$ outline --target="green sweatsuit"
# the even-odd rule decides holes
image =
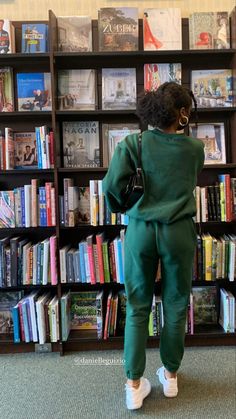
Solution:
[[[145,131],[142,135],[142,166],[144,174],[144,194],[139,200],[127,213],[130,218],[125,237],[125,258],[124,262],[125,276],[125,289],[127,297],[126,318],[124,347],[125,369],[127,378],[136,379],[142,377],[145,367],[145,351],[148,334],[148,325],[154,289],[154,284],[159,258],[161,261],[161,268],[162,297],[164,317],[164,326],[160,335],[160,355],[164,366],[171,372],[175,372],[179,368],[184,352],[185,324],[192,279],[192,267],[196,242],[196,230],[192,218],[196,213],[196,205],[193,192],[197,182],[197,176],[204,164],[204,145],[202,141],[188,137],[184,134],[167,134],[155,129],[151,131]],[[137,134],[131,134],[117,145],[107,173],[103,181],[103,188],[108,206],[111,211],[116,212],[122,210],[122,193],[137,164],[138,140]]]

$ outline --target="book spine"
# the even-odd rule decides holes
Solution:
[[[19,316],[18,303],[16,306],[12,308],[12,315],[13,323],[13,327],[14,343],[19,343],[20,341],[20,323]]]
[[[57,285],[58,281],[57,274],[57,267],[56,254],[57,244],[57,240],[56,236],[51,236],[49,240],[50,240],[50,260],[51,278],[51,284],[53,285]]]
[[[52,183],[50,182],[46,182],[45,184],[46,202],[46,212],[47,226],[52,226],[52,222],[51,199],[51,193]]]
[[[104,271],[103,261],[102,244],[103,240],[101,236],[99,235],[96,236],[97,248],[98,261],[99,267],[99,275],[100,281],[99,281],[101,284],[105,282]]]

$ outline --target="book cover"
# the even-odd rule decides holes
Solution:
[[[89,187],[79,187],[79,204],[78,223],[81,224],[90,224],[90,191]]]
[[[31,24],[27,23],[28,24],[22,24],[22,35],[21,52],[24,53],[44,53],[48,51],[48,24],[36,23]]]
[[[98,25],[99,47],[99,51],[134,51],[138,50],[138,8],[132,7],[112,7],[108,8],[101,8],[98,12]]]
[[[97,329],[97,313],[96,302],[97,292],[93,291],[86,292],[71,292],[71,330],[78,330],[83,329],[88,330],[93,329]]]
[[[37,168],[38,166],[37,150],[35,132],[14,132],[15,152],[15,169]]]
[[[192,71],[191,83],[191,87],[197,101],[198,107],[202,108],[213,107],[233,107],[233,83],[232,70],[228,69],[219,69],[215,70],[209,69],[207,70],[196,70]]]
[[[136,109],[136,68],[102,68],[102,109],[109,110]]]
[[[92,69],[78,69],[76,70],[60,70],[58,73],[58,108],[61,110],[95,110],[96,106],[96,71]]]
[[[6,170],[10,170],[14,169],[15,165],[15,160],[14,145],[13,130],[10,128],[5,127],[5,143],[6,161]]]
[[[58,51],[77,52],[87,52],[92,51],[92,30],[91,17],[87,16],[60,16],[57,18],[58,36]]]
[[[143,23],[143,38],[144,50],[182,50],[182,33],[181,10],[178,8],[169,8],[161,9],[153,8],[144,10]]]
[[[15,222],[14,203],[14,192],[12,191],[0,191],[0,228],[14,228],[15,226]]]
[[[203,287],[193,287],[192,290],[193,295],[194,313],[194,325],[198,325],[217,324],[217,291],[215,286],[207,286]]]
[[[6,67],[4,68],[0,68],[0,112],[13,112],[14,110],[14,99],[13,90],[14,92],[13,83],[13,73],[11,68],[10,67]]]
[[[164,64],[144,64],[144,89],[148,91],[157,90],[158,87],[165,82],[173,82],[181,84],[181,63],[171,63],[167,64],[163,63]]]
[[[125,128],[121,129],[110,129],[108,132],[108,156],[109,160],[108,162],[109,164],[113,156],[115,149],[117,145],[118,144],[125,139],[126,136],[131,134],[140,133],[140,129],[139,128],[135,129],[130,128]]]
[[[51,73],[17,73],[17,95],[18,111],[51,111],[52,107],[51,100]]]
[[[15,51],[15,41],[14,37],[15,35],[14,27],[11,22],[7,19],[0,19],[0,54],[14,53]]]
[[[230,49],[230,42],[229,19],[228,12],[198,12],[190,15],[189,20],[189,49]]]
[[[100,165],[99,135],[99,125],[98,121],[81,121],[79,122],[63,122],[63,145],[64,167],[99,167]]]
[[[23,291],[15,291],[13,292],[0,292],[0,334],[12,334],[13,332],[13,326],[12,309],[18,302],[22,297],[23,295]]]
[[[225,131],[223,122],[216,123],[207,124],[201,123],[197,124],[197,128],[194,123],[189,125],[189,132],[190,136],[200,139],[204,142],[205,146],[204,150],[205,156],[205,160],[204,164],[226,164],[225,137]]]

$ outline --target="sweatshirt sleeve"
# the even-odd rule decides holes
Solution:
[[[124,140],[116,146],[116,147],[106,175],[103,181],[103,190],[108,207],[111,212],[121,212],[123,209],[123,193],[131,175],[134,173],[135,169],[134,163],[133,163],[128,149]]]

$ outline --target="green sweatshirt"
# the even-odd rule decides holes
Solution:
[[[133,207],[125,212],[131,217],[148,221],[157,221],[168,224],[187,216],[193,217],[196,213],[196,204],[193,192],[197,183],[197,176],[203,167],[204,161],[204,143],[200,140],[188,137],[184,134],[167,134],[155,129],[156,130],[142,132],[142,166],[144,174],[144,194]],[[122,211],[122,194],[130,176],[135,170],[137,166],[138,144],[138,134],[133,134],[128,136],[117,145],[106,175],[103,181],[103,188],[107,204],[112,213]]]

